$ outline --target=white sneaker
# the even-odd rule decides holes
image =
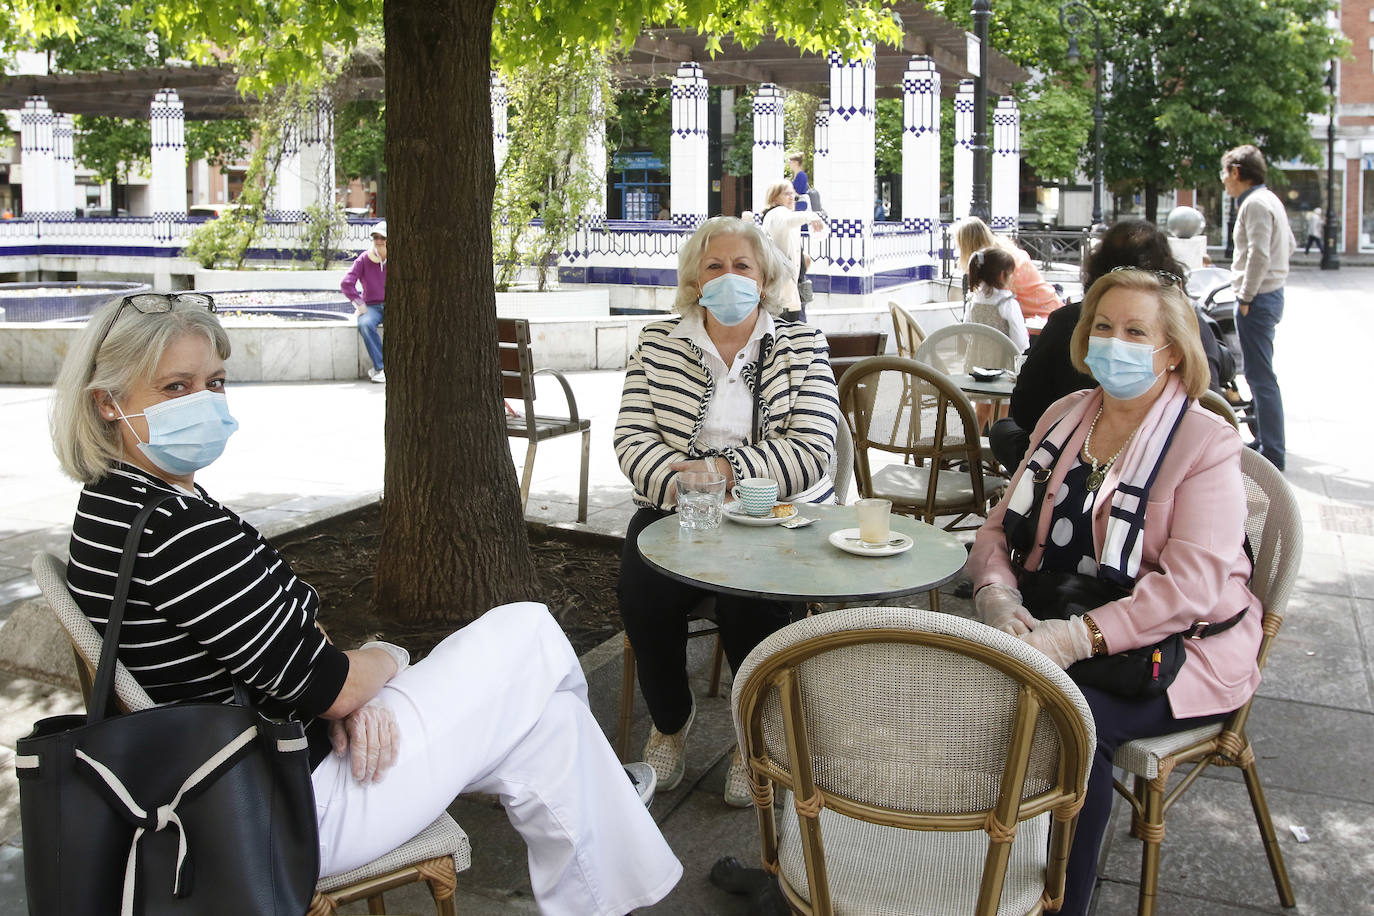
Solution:
[[[634,762],[622,766],[626,774],[646,808],[651,807],[657,782],[657,777],[653,768],[646,763],[640,762]]]
[[[753,800],[748,773],[743,763],[740,751],[737,746],[733,753],[728,771],[724,789],[724,801],[729,806],[737,808],[745,808],[753,806]]]
[[[695,716],[695,702],[694,697],[688,719],[675,734],[665,735],[651,725],[650,734],[643,753],[644,759],[655,771],[657,779],[657,791],[669,791],[677,787],[685,774],[685,741]]]
[[[386,380],[384,370],[368,369],[368,375],[371,382],[381,384],[385,384]]]

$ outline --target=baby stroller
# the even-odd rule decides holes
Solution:
[[[1236,299],[1229,270],[1213,267],[1204,267],[1190,271],[1184,289],[1194,304],[1200,324],[1210,329],[1222,345],[1222,367],[1225,371],[1228,355],[1233,368],[1229,373],[1223,371],[1221,381],[1224,395],[1242,423],[1255,435],[1257,422],[1253,412],[1253,405],[1247,384],[1243,392],[1239,384],[1243,379],[1244,364],[1235,321]]]

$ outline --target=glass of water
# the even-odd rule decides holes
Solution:
[[[725,491],[725,476],[719,473],[702,471],[680,472],[677,477],[677,500],[680,528],[695,530],[710,530],[719,528],[722,520]]]

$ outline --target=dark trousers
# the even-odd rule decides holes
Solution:
[[[640,531],[655,521],[673,513],[641,507],[630,520],[624,545],[618,591],[622,620],[636,656],[638,681],[655,727],[665,735],[680,731],[690,713],[692,702],[686,667],[689,611],[712,592],[673,580],[647,566],[635,546]],[[724,652],[733,672],[739,669],[749,652],[764,638],[790,622],[795,604],[716,594],[715,610]]]
[[[1060,916],[1082,916],[1087,913],[1095,883],[1099,851],[1113,804],[1112,761],[1117,750],[1122,744],[1134,739],[1156,736],[1223,720],[1227,714],[1181,719],[1174,719],[1166,696],[1147,699],[1126,699],[1088,686],[1079,686],[1092,711],[1097,731],[1097,747],[1091,766],[1084,805],[1080,812],[1068,862],[1065,898]]]
[[[1252,392],[1257,423],[1256,437],[1260,453],[1280,470],[1284,470],[1286,462],[1286,444],[1284,412],[1280,388],[1273,365],[1274,334],[1284,312],[1284,289],[1279,289],[1256,295],[1246,315],[1236,314],[1237,331],[1244,361],[1244,376]]]
[[[1324,244],[1322,239],[1318,236],[1308,234],[1304,249],[1305,254],[1310,253],[1311,247],[1315,243],[1318,249],[1319,253],[1324,253]]]

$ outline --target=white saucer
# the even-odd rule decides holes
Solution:
[[[859,541],[859,528],[851,528],[834,531],[828,537],[829,543],[844,551],[855,555],[869,557],[886,557],[903,553],[914,547],[914,540],[908,535],[895,531],[890,532],[890,538],[900,543],[870,547]]]
[[[771,514],[759,517],[747,515],[739,502],[727,503],[723,508],[723,515],[735,522],[750,526],[770,526],[779,524],[797,515],[798,511],[794,506],[791,513],[784,516],[776,517]]]

